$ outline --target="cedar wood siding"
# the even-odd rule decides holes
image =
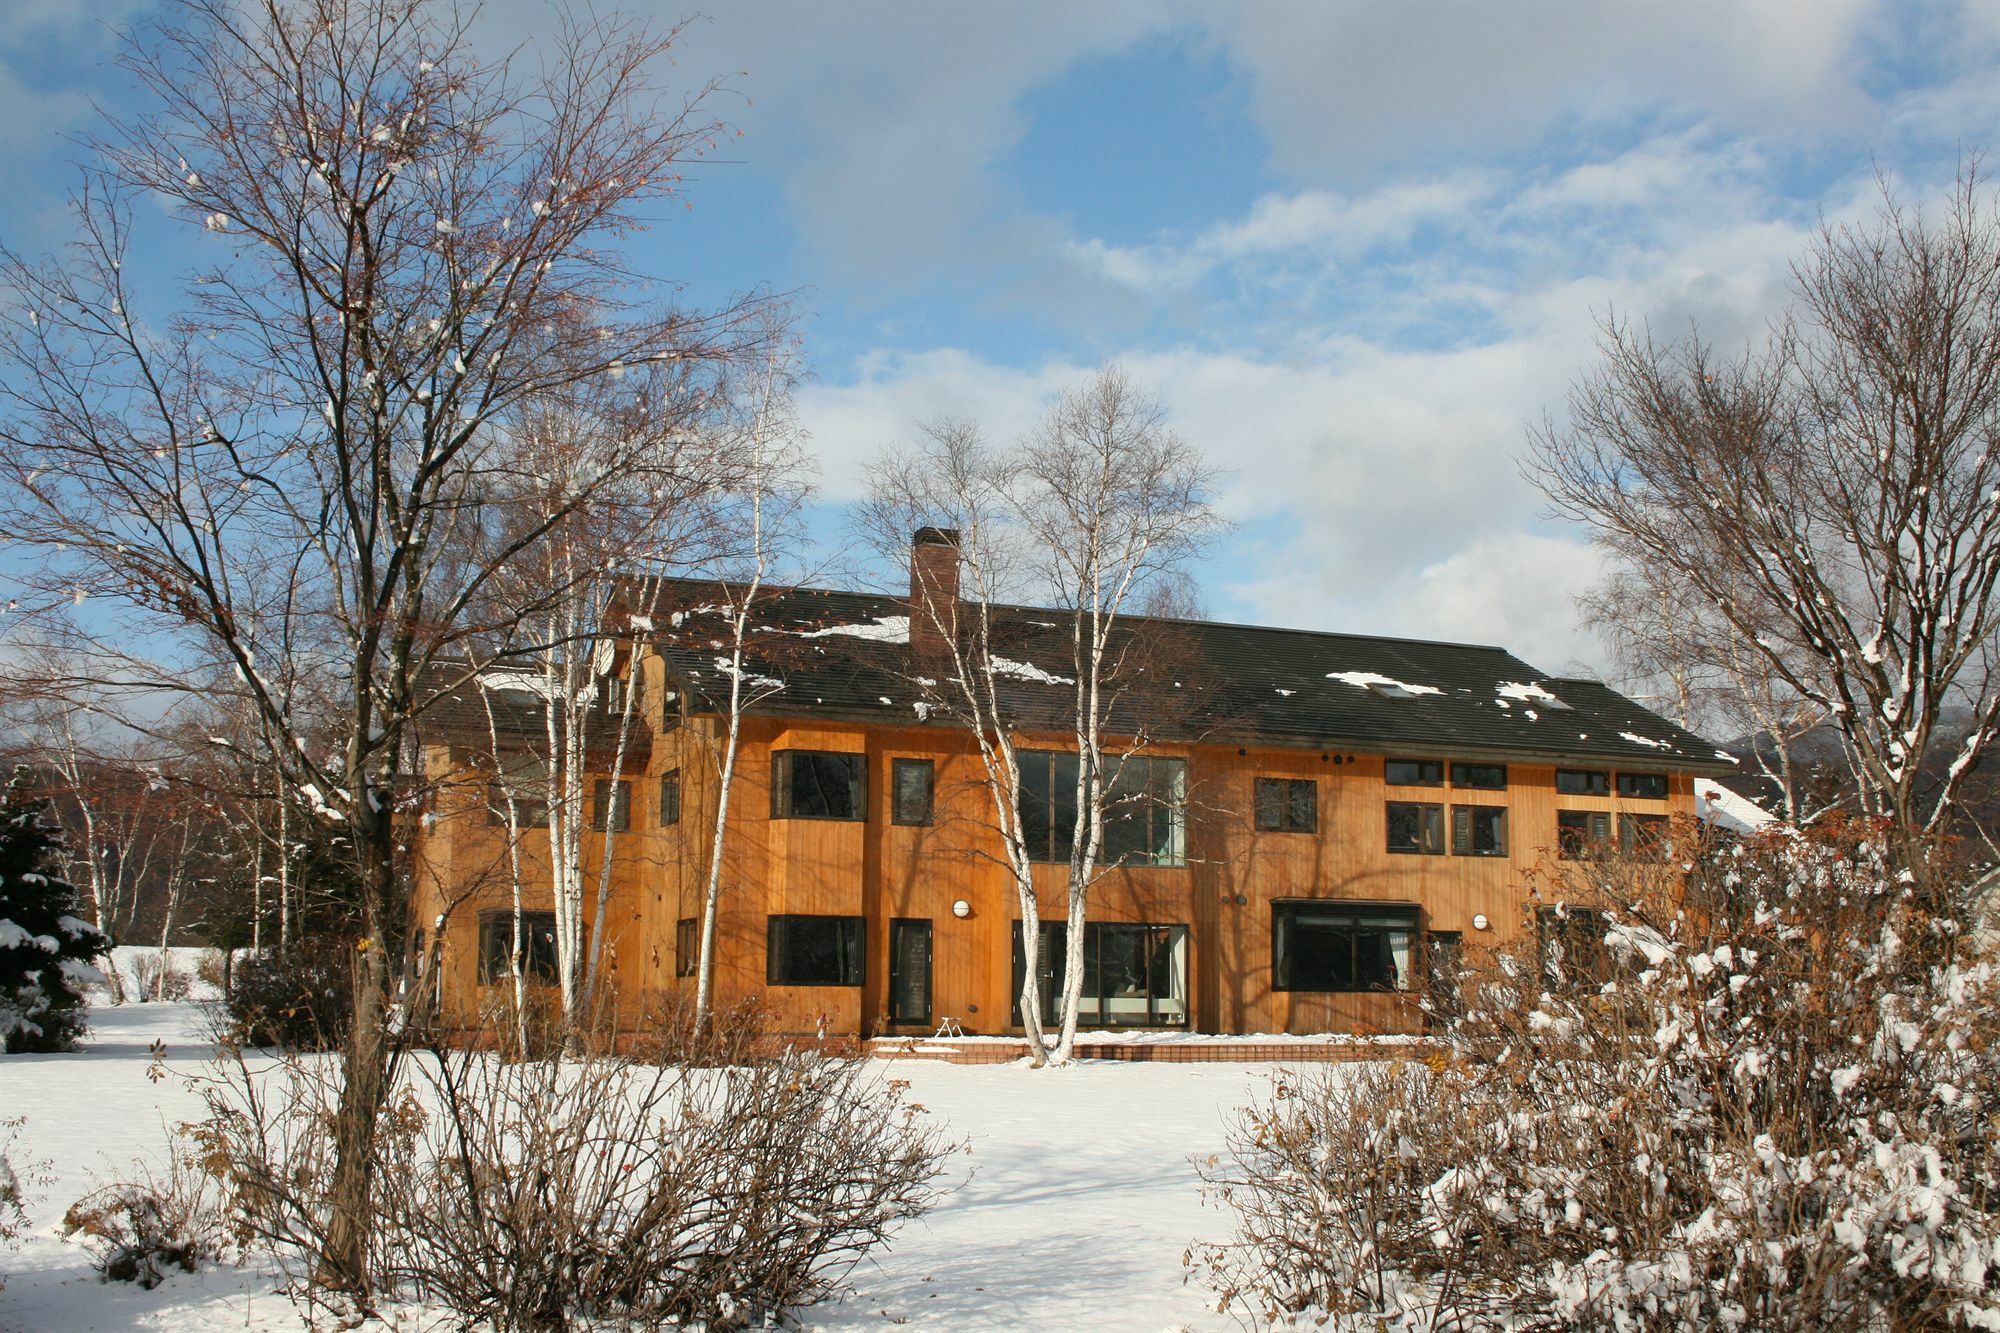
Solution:
[[[1011,1033],[1013,924],[1019,918],[976,748],[956,728],[746,717],[726,841],[716,967],[717,1004],[760,996],[787,1031],[872,1034],[884,1029],[890,920],[915,917],[933,923],[932,1013],[980,1034]],[[1158,744],[1146,753],[1188,759],[1187,866],[1115,868],[1091,889],[1090,920],[1186,925],[1192,1028],[1221,1033],[1421,1030],[1417,992],[1327,994],[1271,990],[1272,901],[1282,898],[1372,899],[1420,904],[1422,929],[1461,932],[1468,945],[1503,942],[1524,928],[1528,912],[1523,872],[1553,852],[1558,808],[1692,815],[1692,774],[1673,772],[1667,801],[1555,795],[1553,762],[1511,763],[1506,791],[1384,787],[1384,754],[1344,750]],[[626,1023],[640,1022],[648,1003],[695,982],[676,977],[676,922],[701,915],[722,720],[701,715],[657,734],[633,783],[631,830],[617,835],[606,972]],[[418,844],[411,922],[426,929],[450,903],[439,990],[443,1011],[471,1022],[484,1004],[507,996],[477,985],[477,913],[509,906],[504,840],[483,814],[483,777],[441,783]],[[868,934],[862,987],[766,987],[766,918],[779,912],[863,916]],[[786,748],[864,753],[869,783],[866,821],[770,818],[771,753]],[[1386,851],[1385,803],[1391,799],[1507,806],[1509,851],[1505,857],[1413,856]],[[1319,784],[1317,833],[1258,832],[1253,825],[1252,786],[1257,776],[1311,778]],[[936,765],[933,823],[918,828],[890,821],[891,759],[930,758]],[[1064,866],[1037,868],[1044,919],[1062,919]],[[659,826],[659,777],[680,769],[682,818],[675,827]],[[645,657],[647,712],[658,729],[664,680],[658,657]],[[453,772],[463,754],[439,743],[425,754],[432,774]],[[530,883],[547,884],[546,850],[529,837]],[[586,882],[594,885],[602,834],[585,833]],[[1021,748],[1072,749],[1065,736],[1020,737]],[[527,898],[529,909],[548,909],[547,890]],[[962,920],[951,909],[962,898],[972,909]],[[1440,757],[1409,747],[1395,757]],[[1475,914],[1489,918],[1490,930],[1474,931]]]

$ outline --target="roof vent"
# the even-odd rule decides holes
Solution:
[[[1368,682],[1364,687],[1372,694],[1386,699],[1403,700],[1417,697],[1417,692],[1397,682],[1376,680]]]

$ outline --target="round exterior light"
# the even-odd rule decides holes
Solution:
[[[958,918],[968,918],[971,914],[971,907],[968,901],[961,899],[953,902],[952,909],[953,915]]]
[[[1490,924],[1487,916],[1483,914],[1476,914],[1472,919],[1472,924],[1475,929],[1483,931],[1488,929]]]

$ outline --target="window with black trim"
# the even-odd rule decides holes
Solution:
[[[857,753],[792,750],[772,753],[772,818],[859,820],[866,819],[866,757]]]
[[[1256,778],[1254,786],[1256,828],[1265,831],[1315,833],[1317,828],[1317,781],[1308,779]]]
[[[1414,786],[1443,786],[1444,765],[1441,760],[1410,759],[1392,759],[1385,760],[1385,782],[1389,785]]]
[[[1273,903],[1273,988],[1282,991],[1350,992],[1408,989],[1412,980],[1412,949],[1417,936],[1418,910],[1414,905],[1357,901],[1281,900]]]
[[[1387,849],[1390,853],[1432,855],[1444,855],[1443,807],[1438,804],[1387,802],[1386,807]]]
[[[1507,854],[1507,811],[1505,807],[1454,805],[1452,809],[1452,855],[1500,857]]]
[[[610,779],[598,779],[594,781],[592,797],[592,829],[606,832],[609,817],[609,831],[625,832],[630,826],[631,781],[622,779],[616,783],[615,797]]]
[[[481,912],[478,919],[479,980],[481,985],[492,985],[511,980],[513,973],[510,960],[514,953],[516,914],[510,911]],[[521,973],[528,981],[539,983],[554,983],[558,974],[554,912],[523,912],[519,914]]]
[[[1536,909],[1537,941],[1544,978],[1551,986],[1564,988],[1597,987],[1613,978],[1614,956],[1605,941],[1607,921],[1602,911],[1559,904]]]
[[[1621,813],[1619,817],[1619,841],[1621,853],[1625,859],[1643,862],[1660,862],[1666,858],[1669,827],[1669,820],[1665,815]]]
[[[1090,922],[1085,925],[1079,1019],[1092,1026],[1179,1027],[1188,1024],[1189,1004],[1187,959],[1189,930],[1182,924]],[[1043,922],[1038,967],[1044,1024],[1059,1022],[1067,928],[1062,922]],[[1019,996],[1026,976],[1021,921],[1014,921],[1014,1024],[1020,1025]]]
[[[1454,787],[1488,790],[1504,790],[1508,784],[1506,765],[1463,762],[1454,762],[1451,766],[1451,782]]]
[[[1104,786],[1104,826],[1100,853],[1105,864],[1180,866],[1185,865],[1185,760],[1144,756],[1107,756]],[[1020,810],[1022,829],[1031,861],[1066,863],[1073,852],[1077,815],[1078,756],[1072,752],[1017,751],[1021,779]]]
[[[488,824],[494,826],[507,826],[509,822],[509,797],[513,798],[511,815],[518,828],[547,828],[550,822],[549,807],[544,790],[523,790],[521,786],[503,780],[490,783],[487,795]]]
[[[1564,769],[1558,768],[1555,776],[1557,793],[1566,795],[1604,796],[1610,793],[1610,774],[1603,770]]]
[[[897,758],[892,761],[892,822],[899,825],[923,826],[931,824],[934,793],[934,761],[927,759]]]
[[[1669,784],[1667,775],[1654,773],[1619,772],[1617,776],[1617,790],[1621,797],[1641,799],[1663,800],[1667,798]]]
[[[820,986],[861,986],[864,978],[864,918],[856,916],[806,915],[771,915],[768,920],[767,951],[767,985]]]
[[[690,977],[696,975],[699,962],[700,918],[688,917],[678,919],[676,926],[675,957],[675,976],[680,977]]]
[[[1592,859],[1605,855],[1611,846],[1611,814],[1600,811],[1558,810],[1557,815],[1558,853],[1560,859]]]
[[[679,769],[671,769],[661,776],[659,788],[659,822],[662,827],[678,824],[681,817],[681,775]]]

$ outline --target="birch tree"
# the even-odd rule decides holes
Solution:
[[[532,63],[485,60],[467,40],[468,12],[427,0],[187,0],[128,45],[123,65],[151,104],[144,115],[112,124],[74,201],[74,241],[52,262],[0,251],[8,317],[0,332],[0,531],[35,557],[21,611],[66,621],[92,647],[94,677],[158,695],[222,677],[262,727],[285,783],[346,830],[360,885],[354,1022],[342,1056],[343,1087],[318,1284],[366,1300],[376,1124],[387,1086],[390,1046],[384,1011],[401,903],[395,809],[424,676],[438,662],[471,657],[541,611],[489,598],[491,580],[620,474],[616,456],[537,515],[507,514],[488,483],[505,456],[501,421],[520,405],[636,365],[719,366],[754,341],[751,300],[707,313],[673,309],[620,263],[619,239],[676,195],[685,165],[718,139],[703,93],[669,98],[655,81],[673,38],[626,18],[558,15]],[[159,311],[132,281],[134,229],[164,210],[205,262]],[[339,706],[330,736],[302,717],[290,682],[305,680]]]
[[[1994,648],[2000,596],[2000,222],[1993,194],[1969,166],[1943,201],[1928,210],[1904,206],[1885,188],[1880,213],[1866,225],[1827,225],[1793,269],[1794,304],[1763,345],[1732,358],[1693,334],[1669,344],[1618,320],[1605,325],[1601,363],[1572,388],[1566,424],[1546,423],[1532,434],[1527,468],[1560,513],[1699,596],[1791,693],[1829,715],[1853,752],[1866,807],[1887,816],[1910,841],[1948,826],[1965,780],[1985,755],[2000,715]],[[1919,764],[1953,701],[1969,707],[1973,724],[1942,782],[1927,791]]]
[[[1003,863],[1016,890],[1026,965],[1019,1002],[1032,1063],[1067,1063],[1073,1050],[1082,994],[1084,942],[1091,888],[1110,867],[1104,855],[1106,830],[1134,802],[1158,798],[1116,791],[1117,772],[1151,743],[1144,723],[1129,719],[1122,734],[1108,725],[1120,703],[1147,687],[1145,637],[1128,631],[1127,615],[1155,584],[1172,583],[1223,524],[1210,499],[1215,476],[1189,444],[1169,428],[1164,410],[1114,367],[1061,396],[1035,430],[1014,449],[996,449],[968,422],[943,422],[927,427],[917,448],[878,460],[860,522],[883,558],[908,551],[909,534],[923,526],[953,533],[961,562],[955,599],[939,581],[920,577],[912,590],[913,643],[920,620],[931,629],[939,660],[918,665],[919,678],[942,682],[941,702],[975,740]],[[1059,1026],[1052,1040],[1043,1023],[1040,976],[1041,914],[1025,820],[1015,688],[1024,675],[1067,691],[1067,726],[1077,754],[1074,820],[1062,888],[1066,938]],[[1068,638],[1068,676],[1047,673],[1007,657],[1002,606],[1019,595],[1049,601]]]

